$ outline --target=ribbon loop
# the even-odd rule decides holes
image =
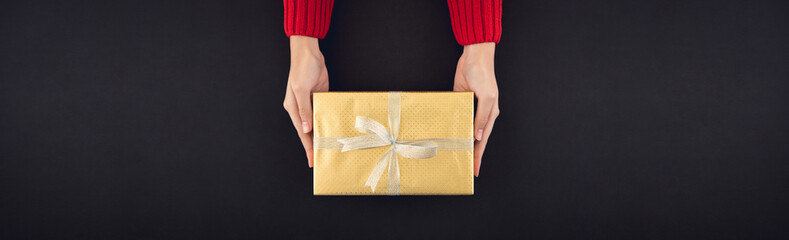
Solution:
[[[393,138],[388,129],[380,123],[368,117],[364,116],[356,116],[355,129],[360,132],[367,134],[374,134],[382,140],[388,142],[392,142]]]
[[[428,159],[436,156],[437,152],[437,143],[428,141],[398,141],[395,145],[395,151],[398,155],[409,158],[418,159]]]

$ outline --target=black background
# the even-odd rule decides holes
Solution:
[[[504,1],[503,34],[496,51],[496,71],[500,89],[501,115],[487,149],[474,197],[312,197],[312,172],[282,104],[289,65],[288,39],[284,36],[282,1],[1,1],[0,6],[0,209],[1,239],[173,239],[177,238],[242,239],[273,236],[346,238],[351,237],[484,238],[775,239],[789,236],[789,162],[789,4],[785,1],[570,1]],[[337,1],[328,37],[320,42],[328,64],[332,90],[451,90],[455,64],[463,48],[454,41],[445,1],[357,1]]]

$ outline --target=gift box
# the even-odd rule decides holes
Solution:
[[[314,152],[314,195],[473,195],[473,92],[318,92],[313,94]]]

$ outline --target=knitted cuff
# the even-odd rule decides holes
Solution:
[[[287,36],[298,35],[320,38],[324,38],[329,28],[333,4],[334,0],[284,0],[284,28]]]
[[[499,43],[501,32],[501,17],[502,11],[501,0],[447,0],[450,12],[453,31],[457,42],[461,45],[467,45],[485,42],[492,42]]]

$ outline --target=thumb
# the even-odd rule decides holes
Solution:
[[[491,112],[495,102],[496,96],[487,96],[483,95],[481,96],[477,96],[478,100],[477,105],[476,114],[474,122],[474,136],[476,140],[481,141],[488,122],[489,121]]]
[[[309,133],[312,129],[312,110],[311,93],[309,90],[305,90],[297,91],[294,88],[294,93],[295,97],[298,107],[298,112],[302,121],[301,126],[302,124],[302,133]]]

